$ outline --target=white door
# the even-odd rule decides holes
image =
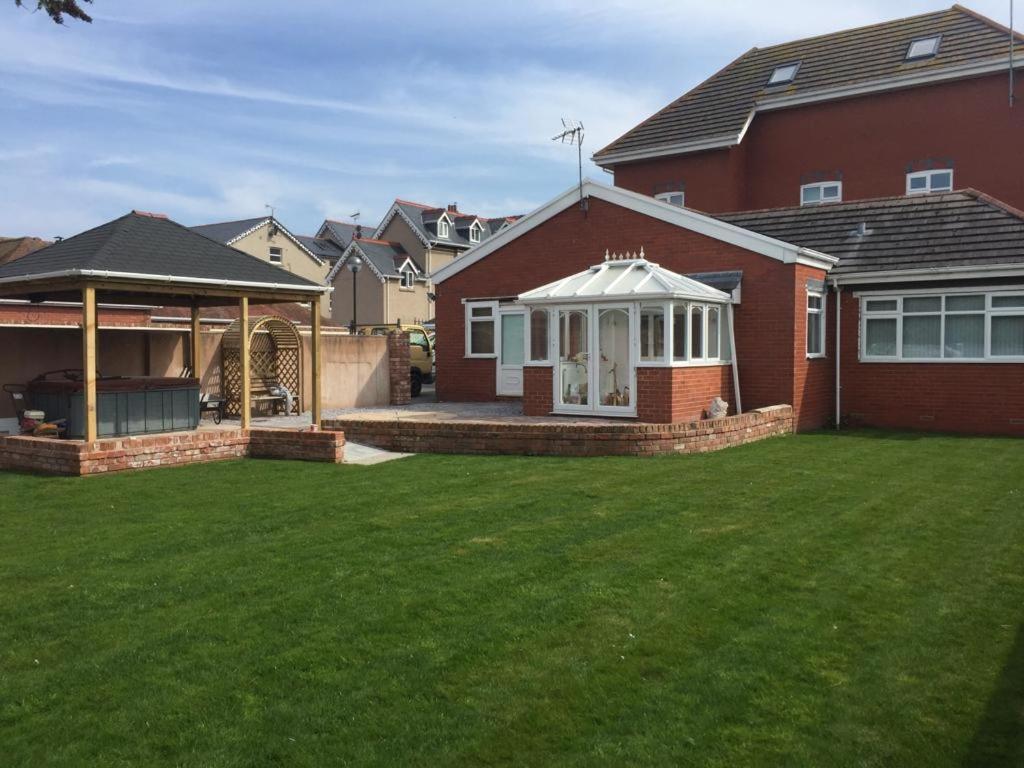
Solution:
[[[564,412],[588,412],[632,417],[636,412],[636,375],[634,349],[638,342],[635,331],[637,324],[635,307],[625,305],[590,305],[562,308],[557,311],[557,362],[554,397],[555,409]]]
[[[521,310],[499,312],[500,330],[499,334],[500,346],[498,353],[497,388],[497,396],[523,396],[523,366],[525,358],[525,312]]]

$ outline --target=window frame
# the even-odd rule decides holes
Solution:
[[[905,61],[918,61],[935,57],[938,53],[942,42],[942,34],[932,34],[912,39],[908,44],[905,56]],[[930,52],[916,55],[912,55],[913,47],[918,44],[928,41],[934,41],[934,47]]]
[[[437,234],[438,238],[447,240],[450,239],[450,222],[443,216],[437,220]]]
[[[496,359],[498,355],[498,338],[497,340],[499,302],[492,300],[482,301],[465,301],[465,324],[464,357],[478,359]],[[492,327],[492,351],[488,353],[482,352],[474,352],[472,348],[472,327],[474,323],[490,323]],[[488,308],[492,311],[488,317],[473,317],[474,308]]]
[[[950,192],[955,189],[954,174],[954,168],[941,168],[910,172],[906,173],[906,195],[917,195],[930,194],[938,192]],[[948,172],[950,179],[949,188],[937,189],[933,188],[931,180],[934,175]],[[923,178],[927,180],[925,189],[921,190],[915,190],[911,189],[912,179]]]
[[[469,229],[469,241],[472,243],[478,243],[482,241],[483,228],[478,222],[474,222]]]
[[[681,190],[676,190],[657,193],[654,197],[658,200],[667,204],[682,208],[685,207],[685,190],[679,189]],[[675,197],[679,196],[681,200],[678,204],[672,202],[671,198]]]
[[[766,87],[773,87],[794,82],[800,68],[802,61],[795,61],[776,65],[772,70],[766,83]],[[792,74],[786,78],[777,80],[774,78],[780,70],[784,70],[792,68]]]
[[[800,192],[799,203],[800,207],[824,205],[843,202],[843,184],[841,180],[830,181],[814,182],[800,185]],[[817,189],[821,192],[818,200],[808,202],[804,200],[804,192],[809,189]],[[836,186],[838,191],[838,196],[833,199],[825,199],[824,194],[824,188]]]
[[[859,299],[858,362],[869,363],[912,364],[1000,364],[1004,363],[1017,364],[1024,362],[1024,355],[992,355],[992,333],[993,317],[1024,317],[1024,287],[1014,289],[975,287],[950,290],[924,290],[896,292],[868,292],[855,294]],[[909,312],[911,317],[920,317],[938,314],[940,318],[939,357],[905,357],[903,350],[903,330],[905,313],[903,301],[907,298],[941,298],[939,311]],[[947,343],[946,320],[949,315],[956,316],[980,315],[984,317],[984,338],[983,355],[979,357],[962,357],[946,356]],[[866,351],[868,320],[896,320],[896,353],[891,356],[869,355]],[[984,309],[970,310],[947,310],[947,298],[958,296],[984,296]],[[993,307],[993,299],[998,297],[1016,297],[1021,299],[1021,307]],[[868,302],[895,301],[895,309],[868,311]]]
[[[805,303],[805,315],[806,319],[805,336],[805,355],[807,359],[819,359],[827,357],[827,341],[826,337],[827,327],[827,291],[807,289]],[[816,315],[815,321],[819,326],[820,352],[811,352],[809,334],[810,324]],[[821,302],[819,308],[811,308],[811,298],[820,298]]]
[[[553,365],[552,360],[552,313],[549,307],[526,307],[526,333],[527,343],[526,358],[524,362],[524,367],[534,366],[539,367],[549,367]],[[533,337],[533,317],[534,313],[542,313],[545,317],[544,348],[544,358],[534,358]]]
[[[283,265],[283,248],[275,246],[268,246],[268,256],[270,264],[279,265]]]
[[[400,290],[413,290],[415,286],[416,273],[411,270],[400,271]]]

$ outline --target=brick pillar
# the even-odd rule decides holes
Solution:
[[[390,405],[404,405],[411,403],[410,358],[409,333],[396,329],[388,334],[388,346],[390,393]]]

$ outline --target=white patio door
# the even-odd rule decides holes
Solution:
[[[635,415],[636,370],[634,353],[636,320],[634,308],[629,305],[586,305],[581,307],[559,308],[554,315],[557,325],[557,355],[554,400],[556,410],[567,412],[586,412],[626,416]]]
[[[497,396],[523,396],[523,366],[525,359],[525,311],[519,310],[503,310],[499,312],[499,341],[497,379]]]

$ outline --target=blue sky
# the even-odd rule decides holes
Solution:
[[[15,9],[11,0],[0,0],[0,235],[68,236],[136,208],[162,212],[188,225],[263,215],[268,203],[295,233],[313,233],[325,216],[342,219],[360,210],[364,224],[374,224],[396,196],[436,204],[458,202],[461,209],[489,216],[526,212],[575,182],[575,151],[551,142],[563,115],[583,121],[587,129],[585,151],[594,151],[749,48],[950,6],[952,2],[819,0],[758,2],[552,0],[479,3],[338,2],[331,0],[94,0],[94,24],[53,25],[44,14]],[[969,6],[1006,23],[1008,0],[978,0]],[[583,172],[599,180],[611,179],[589,163]]]

